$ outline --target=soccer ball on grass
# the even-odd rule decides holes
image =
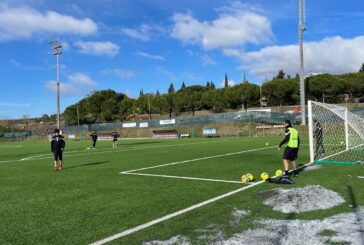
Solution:
[[[269,176],[266,172],[262,172],[264,173],[261,173],[261,178],[262,180],[266,180],[270,177]]]

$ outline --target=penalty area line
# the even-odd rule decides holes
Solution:
[[[182,179],[194,180],[207,181],[215,182],[232,183],[236,183],[240,184],[243,182],[239,181],[226,180],[216,179],[210,179],[206,178],[190,177],[178,176],[164,175],[154,174],[136,173],[121,173],[119,174],[132,175],[144,176],[161,177],[165,178]]]
[[[120,173],[124,174],[129,173],[136,172],[144,170],[153,169],[168,166],[175,165],[183,163],[193,162],[198,161],[222,157],[235,155],[245,153],[257,151],[264,150],[272,148],[276,148],[276,146],[274,146],[272,147],[257,148],[253,149],[247,150],[229,153],[216,155],[212,156],[198,158],[181,161],[164,164],[147,167],[131,170],[129,170],[121,172]]]
[[[146,223],[127,230],[121,232],[100,240],[92,243],[88,245],[101,245],[115,240],[131,234],[147,228],[152,226],[180,215],[201,207],[217,201],[222,199],[228,197],[245,190],[256,186],[266,182],[263,180],[257,182],[252,184],[235,190],[218,196],[213,198],[199,203],[189,207],[173,213],[164,216]],[[308,166],[314,164],[312,163],[308,163],[296,168],[300,169]]]
[[[198,208],[214,202],[229,196],[233,195],[246,189],[248,189],[265,182],[265,181],[262,180],[251,185],[243,187],[233,191],[224,194],[189,207],[173,213],[167,215],[160,218],[138,226],[131,229],[129,229],[106,238],[90,244],[91,245],[101,245],[136,232],[154,225],[170,219]]]
[[[67,157],[80,156],[89,155],[97,153],[98,154],[102,154],[114,152],[126,152],[131,151],[148,149],[161,148],[167,147],[182,146],[186,146],[200,144],[214,143],[218,143],[226,141],[227,140],[219,140],[221,141],[209,142],[205,141],[201,142],[186,143],[172,144],[167,144],[155,146],[138,147],[132,148],[128,148],[108,149],[104,148],[101,150],[91,151],[90,149],[86,150],[76,151],[66,151],[63,155]],[[53,158],[53,154],[52,153],[48,153],[48,154],[37,155],[15,160],[13,161],[21,161],[40,160],[52,158]],[[6,162],[4,161],[0,161],[0,163]],[[121,148],[125,145],[120,145]],[[75,153],[77,154],[72,154]]]

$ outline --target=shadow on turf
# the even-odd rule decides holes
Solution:
[[[42,151],[44,152],[36,152],[19,154],[15,154],[1,155],[1,157],[13,157],[11,156],[16,157],[22,158],[27,157],[32,157],[33,154],[49,154],[51,157],[52,153],[50,152],[46,152]]]
[[[139,141],[141,142],[128,143],[126,144],[122,142],[118,145],[123,146],[124,146],[128,147],[136,145],[140,145],[149,144],[161,143],[162,142],[154,141]]]
[[[297,167],[297,171],[296,169],[297,174],[299,174],[305,170],[308,166],[303,166],[306,164],[298,164]]]
[[[355,215],[356,220],[358,223],[360,227],[361,237],[361,244],[364,244],[364,228],[361,222],[361,218],[359,213],[358,206],[356,199],[356,198],[352,189],[352,186],[348,185],[347,188],[348,190],[351,203],[354,215]]]
[[[279,235],[279,237],[275,242],[274,240],[274,244],[283,244],[285,241],[288,235],[289,229],[289,223],[288,223],[284,225],[277,231]],[[296,218],[296,214],[294,213],[290,213],[286,216],[285,220],[288,220],[288,222],[295,219]]]
[[[289,226],[290,226],[289,222],[296,219],[296,213],[288,213],[286,217],[282,220],[286,220],[286,224],[282,225],[279,229],[275,230],[278,235],[278,237],[273,239],[272,241],[269,241],[273,244],[283,244],[287,238],[289,231]],[[263,200],[279,194],[274,190],[266,190],[268,191],[263,191],[256,194],[257,197]]]
[[[63,168],[63,170],[67,170],[76,168],[85,167],[98,165],[108,163],[111,161],[100,161],[102,162],[98,162],[88,163],[80,165],[67,167]]]

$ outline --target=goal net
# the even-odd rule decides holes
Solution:
[[[319,163],[348,164],[358,164],[364,161],[364,119],[352,113],[345,107],[335,105],[309,101],[308,106],[309,135],[310,145],[310,154],[311,162]]]

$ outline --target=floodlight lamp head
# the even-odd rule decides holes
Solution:
[[[63,48],[61,44],[62,43],[60,43],[57,41],[52,41],[51,43],[51,47],[53,54],[53,55],[57,55],[62,53],[62,48]]]

